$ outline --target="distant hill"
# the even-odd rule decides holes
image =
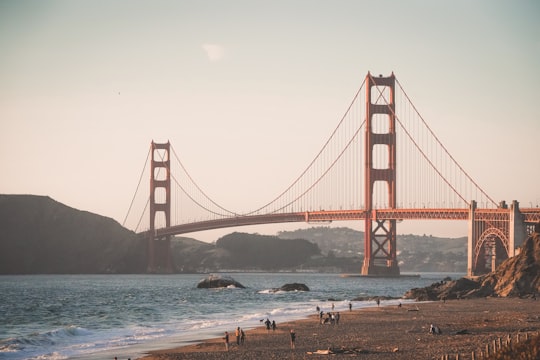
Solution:
[[[397,235],[397,247],[400,270],[407,272],[466,272],[467,266],[467,238],[441,238],[428,235],[408,235]],[[314,227],[307,229],[300,229],[293,231],[278,232],[278,238],[289,239],[297,238],[306,239],[318,245],[323,255],[340,258],[364,258],[364,233],[345,227]]]
[[[71,208],[44,196],[24,195],[0,195],[0,274],[24,274],[47,273],[54,274],[93,273],[133,273],[144,272],[146,268],[145,243],[132,232],[124,228],[112,219]]]
[[[427,235],[397,235],[397,242],[398,260],[401,271],[410,272],[460,272],[465,273],[467,270],[467,237],[455,238],[443,238]]]
[[[320,250],[317,245],[304,239],[283,240],[273,236],[248,234],[244,233],[233,233],[220,238],[216,243],[216,247],[230,252],[229,266],[239,266],[243,268],[248,268],[268,270],[277,270],[294,268],[306,263],[314,256],[320,255]]]
[[[0,274],[57,273],[144,273],[146,269],[146,241],[109,218],[68,207],[48,197],[28,195],[0,195]],[[173,237],[171,244],[174,272],[213,272],[223,270],[256,271],[302,270],[328,272],[360,272],[363,259],[364,233],[347,228],[313,227],[313,228],[279,233],[279,237],[255,234],[235,233],[224,236],[211,244],[184,237]],[[466,272],[466,238],[456,239],[444,239],[428,236],[404,235],[398,237],[398,256],[401,271],[435,271]]]
[[[0,195],[0,274],[65,274],[88,273],[144,273],[146,269],[146,239],[139,238],[135,233],[124,228],[113,219],[68,207],[46,196],[22,195]],[[183,237],[174,238],[171,243],[174,272],[195,272],[218,271],[225,269],[274,271],[284,269],[293,270],[320,253],[318,247],[309,241],[301,240],[284,241],[275,237],[241,233],[234,233],[221,238],[214,245]]]
[[[183,272],[211,272],[223,270],[264,271],[295,270],[310,262],[313,257],[321,256],[318,246],[304,239],[284,240],[272,236],[234,232],[218,239],[214,245],[187,238],[175,238],[172,242],[172,255],[178,271]]]
[[[292,231],[284,231],[278,232],[277,236],[282,239],[305,239],[317,244],[323,254],[340,257],[354,257],[363,256],[364,246],[364,233],[345,227],[338,227],[320,226],[306,229],[300,229]]]

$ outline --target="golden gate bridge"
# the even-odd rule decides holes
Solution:
[[[495,268],[502,260],[515,255],[516,249],[524,240],[534,224],[540,223],[540,210],[536,208],[520,208],[517,200],[509,204],[494,201],[469,175],[452,156],[423,118],[394,74],[376,77],[368,73],[336,127],[315,157],[290,185],[269,202],[250,210],[229,209],[213,200],[193,179],[170,143],[151,143],[139,183],[124,222],[131,220],[133,229],[148,240],[148,272],[172,272],[170,241],[174,235],[221,228],[274,223],[303,222],[323,222],[359,220],[364,222],[364,261],[360,274],[368,276],[399,276],[399,269],[397,256],[397,223],[408,220],[468,220],[468,275],[472,276]],[[144,178],[150,178],[149,194],[139,189]]]

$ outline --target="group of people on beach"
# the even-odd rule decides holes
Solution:
[[[319,323],[322,324],[338,325],[340,320],[340,312],[334,312],[335,307],[333,303],[332,304],[332,312],[326,312],[326,316],[325,317],[325,312],[321,310],[319,306],[316,306],[316,310],[319,316]],[[349,311],[352,311],[352,305],[353,304],[349,303]]]
[[[322,312],[321,310],[319,314],[320,324],[322,324],[339,325],[340,317],[340,313],[338,312],[327,312],[325,318],[323,310]]]
[[[276,330],[277,326],[275,320],[270,321],[268,318],[267,318],[265,322],[266,329],[268,332],[271,328],[274,332]]]
[[[244,330],[239,327],[237,327],[235,331],[236,342],[237,346],[240,346],[244,344],[245,340],[245,334]],[[229,351],[230,341],[229,335],[228,331],[225,331],[223,339],[225,344],[226,351]]]
[[[239,327],[237,327],[235,331],[236,341],[237,346],[240,346],[244,344],[246,336],[244,330]],[[277,328],[275,320],[271,321],[267,318],[264,323],[268,332],[271,328],[274,332]],[[226,351],[229,351],[230,347],[230,339],[229,332],[225,330],[223,339],[224,341]],[[290,341],[291,349],[295,349],[295,345],[296,335],[294,329],[290,329]],[[263,320],[260,321],[263,322]]]

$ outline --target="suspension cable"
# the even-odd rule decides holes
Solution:
[[[435,139],[452,161],[460,169],[462,173],[464,173],[468,180],[472,182],[475,186],[488,200],[492,202],[493,205],[497,205],[495,201],[484,191],[460,165],[449,152],[432,130],[421,115],[405,91],[397,78],[396,77],[396,81],[400,89],[403,93],[413,108],[415,112],[419,117],[430,133]]]
[[[380,94],[379,99],[381,96],[388,106],[389,110],[398,122],[398,123],[408,137],[420,153],[428,163],[439,176],[464,202],[468,204],[468,202],[455,188],[444,176],[420,147],[417,142],[406,128],[389,104],[388,100],[386,98],[383,93],[379,90],[377,86],[376,87]],[[407,98],[411,104],[410,100]]]
[[[126,222],[131,210],[133,205],[140,186],[142,181],[143,176],[147,166],[151,151],[150,147],[140,176],[139,179],[136,189],[130,204],[125,217],[123,221],[122,226],[124,226]]]
[[[212,214],[225,217],[230,215],[239,216],[239,215],[228,211],[228,210],[224,209],[220,207],[221,209],[226,211],[230,213],[228,214],[222,214],[210,209],[207,207],[203,205],[192,196],[180,183],[173,174],[171,176],[176,184],[182,191],[193,203],[197,205],[202,209],[207,211]],[[219,205],[215,204],[212,200],[208,198],[211,202],[219,207]]]
[[[497,205],[490,196],[486,194],[483,190],[456,161],[441,142],[428,125],[418,111],[404,90],[399,82],[396,77],[396,81],[399,87],[404,94],[409,103],[413,108],[415,112],[419,117],[426,128],[429,132],[435,139],[452,161],[471,182],[483,195],[495,205]],[[423,151],[418,144],[412,137],[401,121],[399,117],[395,114],[394,110],[389,106],[389,110],[397,120],[401,127],[405,132],[414,145],[429,164],[436,172],[439,176],[466,204],[470,204],[449,182]],[[388,105],[388,101],[377,87],[377,89],[381,94]]]
[[[198,185],[193,179],[183,164],[180,160],[173,147],[171,146],[174,155],[179,164],[191,182],[202,195],[211,202],[211,203],[227,213],[234,216],[239,216],[236,212],[228,210],[217,203],[206,194]],[[194,200],[192,196],[189,195],[183,187],[179,184],[175,177],[174,179],[175,181],[185,194],[198,205],[202,208],[213,213],[217,215],[217,213],[207,209],[198,202]]]
[[[330,171],[336,164],[353,142],[365,124],[365,120],[361,125],[356,131],[343,149],[340,153],[327,169],[322,173],[320,177],[316,180],[303,192],[294,199],[289,202],[289,203],[284,205],[280,208],[273,211],[272,213],[275,213],[283,209],[292,204],[301,198],[314,188]]]
[[[148,208],[150,201],[150,196],[149,196],[146,203],[144,208],[142,212],[136,227],[135,230],[136,233],[140,225],[145,214],[147,208]]]
[[[352,108],[365,84],[365,78],[360,87],[354,96],[346,111],[328,139],[315,157],[302,173],[296,178],[292,184],[276,197],[272,200],[266,204],[257,209],[250,212],[244,214],[245,216],[255,214],[263,209],[268,207],[279,200],[285,194],[293,188],[302,178],[320,157],[323,152],[326,148],[346,118],[348,114]]]

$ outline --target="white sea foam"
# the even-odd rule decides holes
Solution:
[[[60,360],[67,359],[68,357],[59,353],[60,352],[51,352],[53,353],[39,355],[31,358],[28,360]]]

